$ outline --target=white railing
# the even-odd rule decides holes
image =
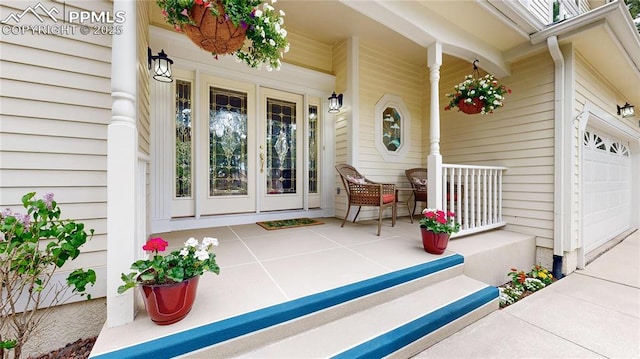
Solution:
[[[454,212],[457,220],[461,227],[460,231],[452,236],[456,237],[488,230],[506,225],[502,218],[502,175],[506,167],[443,164],[442,169],[443,197],[442,195],[443,210]]]

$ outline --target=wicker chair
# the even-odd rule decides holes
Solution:
[[[412,168],[404,171],[409,182],[414,189],[414,207],[411,215],[413,218],[417,206],[417,202],[425,202],[425,207],[427,204],[427,168]]]
[[[362,206],[368,206],[379,207],[379,214],[377,235],[380,236],[383,211],[386,208],[392,208],[392,226],[395,226],[397,207],[395,193],[395,185],[378,183],[369,180],[362,175],[353,167],[347,164],[339,164],[334,166],[340,175],[347,194],[348,205],[346,213],[341,226],[343,227],[349,215],[351,206],[359,206],[358,210],[353,220],[355,222]]]

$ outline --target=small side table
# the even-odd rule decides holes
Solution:
[[[411,214],[410,202],[412,197],[415,195],[415,189],[412,187],[395,187],[396,202],[400,204],[406,204],[409,214],[411,222],[412,224],[413,222],[413,217]],[[399,198],[399,193],[402,192],[410,192],[409,195],[405,201],[400,201]]]

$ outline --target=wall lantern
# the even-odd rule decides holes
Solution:
[[[337,113],[339,112],[341,107],[342,107],[343,98],[343,94],[336,95],[334,91],[331,96],[328,98],[329,102],[329,108],[328,112],[331,113]]]
[[[169,83],[173,81],[172,76],[171,66],[173,62],[162,49],[157,56],[153,56],[150,48],[148,48],[148,67],[151,71],[153,63],[153,78],[158,81],[162,82]]]
[[[634,106],[626,102],[625,105],[621,106],[617,105],[617,111],[618,115],[621,115],[623,119],[624,118],[633,117],[635,114]]]

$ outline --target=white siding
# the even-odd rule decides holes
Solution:
[[[94,237],[83,249],[82,254],[65,269],[105,266],[106,262],[106,132],[111,115],[110,74],[111,36],[89,34],[84,36],[78,32],[74,34],[56,35],[35,34],[3,35],[0,39],[0,78],[2,82],[0,89],[0,209],[9,206],[18,210],[21,196],[34,190],[40,196],[53,191],[65,218],[73,218],[96,230]],[[66,2],[66,12],[83,10],[110,11],[113,3],[106,1]],[[20,12],[38,1],[4,1],[0,6],[0,17],[5,18],[11,13]],[[62,23],[62,4],[58,2],[40,1],[46,8],[59,7],[58,24]],[[21,19],[21,24],[37,24],[38,20],[30,14]],[[52,20],[46,19],[45,23],[54,24]]]
[[[333,64],[332,63],[332,46],[291,32],[289,32],[287,36],[290,46],[290,51],[284,55],[282,61],[325,73],[332,73]]]
[[[552,12],[552,6],[550,0],[529,0],[528,3],[528,10],[541,21],[546,24],[550,23],[552,19],[551,20]]]
[[[418,64],[408,62],[387,51],[380,44],[361,43],[359,49],[359,68],[360,95],[358,127],[359,139],[358,147],[359,157],[359,163],[352,164],[364,175],[375,181],[408,185],[404,172],[407,168],[426,166],[423,153],[423,104],[425,93],[425,86],[422,82],[424,69]],[[376,104],[385,94],[391,94],[400,97],[407,108],[411,119],[410,148],[406,155],[395,162],[386,161],[375,147],[375,125],[374,120],[377,116],[374,112]],[[343,217],[346,209],[344,191],[336,200],[336,213],[337,217]],[[377,218],[377,208],[363,208],[358,219]],[[406,208],[399,208],[399,215],[408,215]],[[337,163],[344,162],[341,158],[337,158]],[[336,153],[340,153],[339,146]]]
[[[503,177],[503,217],[508,223],[507,228],[514,231],[535,235],[540,243],[553,238],[554,138],[554,66],[547,53],[513,64],[511,77],[498,80],[513,91],[504,101],[505,106],[488,115],[467,115],[455,110],[441,112],[441,150],[444,163],[504,166],[508,168]],[[463,80],[472,70],[471,64],[446,56],[441,71],[441,109],[449,103],[444,94],[453,91],[453,86]]]
[[[347,46],[347,42],[343,41],[333,47],[333,55],[334,73],[336,76],[336,92],[342,93],[346,90]],[[348,130],[347,117],[339,117],[335,126],[335,164],[347,162],[347,155],[348,147],[347,139],[349,135]],[[335,201],[336,215],[343,218],[346,211],[346,197],[341,179],[334,168],[329,168],[336,176],[335,188],[340,188],[340,194],[336,194]],[[327,115],[328,120],[332,120],[333,116]]]

